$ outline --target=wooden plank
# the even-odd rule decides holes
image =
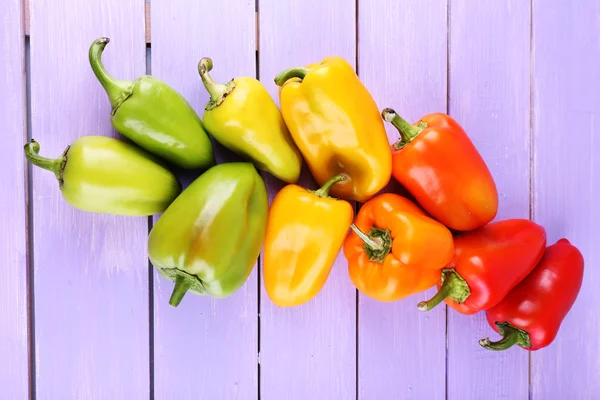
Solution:
[[[22,147],[26,141],[25,104],[24,29],[21,16],[22,9],[20,0],[10,0],[0,3],[1,38],[0,43],[0,130],[3,140],[0,150],[0,226],[2,226],[0,233],[0,355],[0,399],[26,399],[28,395],[28,337],[27,314],[28,310],[27,257],[26,175],[22,153]]]
[[[410,121],[416,121],[422,116],[432,112],[446,112],[447,11],[445,1],[429,0],[412,0],[400,2],[393,0],[359,1],[359,75],[373,94],[380,109],[391,107]],[[423,316],[416,308],[416,302],[435,292],[429,291],[425,294],[414,296],[390,304],[378,302],[362,295],[359,299],[358,330],[359,356],[358,360],[359,376],[359,399],[443,399],[445,395],[445,307],[440,307]],[[397,130],[391,124],[385,123],[391,144],[399,139]],[[400,193],[399,186],[393,179],[387,190]]]
[[[131,399],[148,397],[149,388],[147,218],[127,218],[81,212],[68,205],[62,198],[55,177],[47,171],[33,168],[33,238],[35,278],[35,321],[37,398]],[[109,72],[122,79],[134,79],[145,72],[144,8],[142,2],[133,0],[108,0],[100,2],[73,2],[69,0],[37,1],[31,3],[31,79],[32,135],[41,144],[41,153],[47,156],[58,156],[75,138],[86,135],[115,135],[109,121],[110,105],[106,95],[94,76],[88,62],[88,49],[93,40],[100,36],[112,38],[106,49],[104,60]]]
[[[154,273],[154,349],[155,399],[250,399],[258,397],[258,318],[257,272],[255,268],[245,285],[229,299],[217,300],[188,294],[176,309],[167,303],[174,284]],[[236,76],[255,76],[255,2],[248,0],[223,1],[217,0],[204,1],[186,0],[174,2],[154,2],[152,9],[152,75],[164,80],[182,93],[199,114],[203,114],[208,95],[198,75],[197,64],[202,57],[211,57],[214,63],[213,78],[224,83]],[[218,162],[235,160],[234,156],[220,146],[214,146]],[[190,182],[195,176],[186,176],[185,182]]]
[[[519,0],[502,1],[484,0],[475,2],[467,0],[452,0],[450,4],[450,54],[449,111],[463,126],[488,164],[498,187],[500,206],[497,219],[516,218],[529,218],[530,150],[530,3]],[[528,395],[528,358],[526,353],[516,349],[503,353],[486,351],[478,345],[478,339],[488,336],[491,331],[482,312],[474,316],[465,316],[448,309],[448,399],[462,399],[499,398],[526,399]]]
[[[546,227],[549,243],[553,245],[560,237],[566,237],[582,252],[585,262],[583,283],[578,299],[563,323],[553,344],[532,354],[532,398],[537,399],[597,399],[600,392],[600,372],[597,364],[600,359],[600,315],[598,308],[600,297],[596,284],[600,278],[599,263],[600,212],[597,204],[600,197],[600,139],[598,135],[600,116],[600,96],[597,89],[600,84],[598,40],[600,33],[600,3],[596,0],[582,0],[574,2],[534,0],[533,5],[533,67],[534,197],[534,219]]]
[[[355,340],[356,320],[355,312],[356,292],[348,277],[347,266],[344,256],[340,252],[324,289],[312,301],[298,307],[283,309],[275,307],[262,287],[260,301],[260,327],[261,399],[313,399],[354,398],[356,387],[356,344]],[[274,99],[278,102],[277,88],[272,80],[276,74],[286,68],[316,62],[329,55],[340,55],[354,65],[356,57],[356,29],[355,0],[322,1],[318,0],[259,0],[259,65],[260,77]],[[282,184],[265,174],[271,199]],[[305,168],[300,183],[313,188],[317,187]]]

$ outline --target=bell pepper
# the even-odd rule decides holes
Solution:
[[[354,231],[349,234],[344,243],[344,253],[348,263],[348,269],[352,282],[360,292],[374,299],[384,302],[391,302],[422,291],[434,286],[439,277],[441,269],[445,267],[452,258],[454,250],[453,238],[451,233],[445,226],[426,215],[424,211],[408,199],[393,193],[385,193],[372,198],[361,207],[351,228]]]
[[[334,177],[318,190],[314,191],[292,184],[286,186],[278,192],[273,201],[269,213],[263,259],[263,273],[266,292],[275,305],[282,307],[296,306],[308,302],[320,292],[329,276],[332,266],[342,246],[354,216],[354,209],[348,202],[329,197],[330,187],[344,180],[343,174]]]
[[[567,240],[563,238],[553,245],[546,248],[543,258],[533,271],[498,304],[486,312],[487,321],[494,330],[504,336],[498,341],[492,342],[488,339],[479,340],[480,345],[487,349],[494,350],[505,350],[516,344],[527,350],[534,351],[545,347],[552,343],[556,336],[563,320],[575,302],[581,287],[584,268],[584,260],[580,251]]]
[[[176,166],[186,169],[205,169],[215,164],[212,145],[199,117],[183,96],[164,82],[151,76],[144,75],[131,82],[116,79],[109,75],[101,60],[102,51],[109,42],[109,38],[102,37],[95,40],[89,48],[89,61],[94,74],[107,93],[111,106],[111,122],[115,130],[149,152],[158,156]]]
[[[387,185],[391,177],[391,154],[385,129],[376,104],[369,92],[359,79],[351,65],[340,57],[329,57],[318,63],[282,71],[275,79],[276,84],[280,87],[280,100],[283,117],[294,141],[300,150],[317,184],[322,185],[333,176],[344,174],[348,178],[333,187],[331,192],[334,197],[361,202],[365,202]]]
[[[245,283],[253,268],[261,249],[266,229],[268,202],[265,184],[252,164],[245,162],[217,164],[191,183],[160,217],[150,232],[148,240],[148,251],[150,260],[162,276],[175,281],[175,286],[168,304],[175,306],[179,304],[187,291],[216,298],[225,298],[231,296]]]
[[[545,228],[531,221],[523,219],[510,219],[491,223],[478,229],[458,235],[455,239],[455,254],[452,260],[443,271],[437,286],[439,290],[433,298],[419,303],[418,308],[423,311],[428,311],[443,301],[462,314],[470,315],[491,308],[500,302],[507,294],[512,289],[528,275],[540,260],[543,254],[546,241]]]
[[[296,183],[300,175],[302,164],[302,157],[295,145],[284,122],[280,111],[262,83],[253,77],[238,77],[225,84],[217,84],[209,74],[213,67],[213,61],[209,58],[202,58],[198,66],[199,73],[203,83],[210,96],[203,117],[204,124],[210,135],[214,137],[220,144],[247,160],[252,162],[260,169],[268,172],[277,178],[288,183]]]
[[[64,151],[61,156],[55,159],[46,158],[39,155],[40,144],[33,139],[23,147],[27,160],[36,166],[50,171],[55,174],[63,198],[73,207],[88,212],[130,216],[148,216],[163,212],[181,191],[181,186],[175,175],[161,164],[152,156],[135,145],[109,137],[99,136],[84,136],[75,140]]]
[[[468,231],[481,227],[494,219],[498,209],[498,194],[494,180],[485,162],[461,126],[450,116],[439,113],[424,116],[416,125],[412,125],[400,117],[394,110],[387,108],[382,111],[382,118],[394,125],[400,133],[402,139],[393,145],[392,166],[392,174],[430,215],[450,228],[459,231]]]

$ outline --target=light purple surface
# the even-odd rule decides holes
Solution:
[[[529,31],[530,23],[529,2],[518,0],[503,1],[481,0],[474,2],[467,0],[452,0],[450,8],[450,48],[449,111],[463,126],[486,161],[496,183],[500,204],[497,219],[529,218],[530,153],[530,93],[529,89],[530,71]],[[448,308],[448,398],[464,399],[499,398],[528,399],[528,353],[517,347],[504,352],[491,352],[479,346],[478,339],[496,335],[487,323],[483,312],[473,316],[464,316]]]
[[[28,266],[27,257],[26,175],[22,152],[22,147],[26,140],[24,58],[24,40],[20,0],[9,0],[0,2],[0,134],[2,141],[0,148],[0,317],[0,398],[8,400],[28,398],[28,346],[27,313],[28,309],[27,270]]]
[[[310,302],[297,308],[278,308],[269,299],[263,286],[261,293],[260,336],[261,388],[260,392],[262,400],[355,398],[356,388],[356,291],[348,277],[346,260],[340,252],[323,290]],[[294,0],[290,1],[270,0],[259,0],[260,29],[259,62],[260,78],[273,97],[279,103],[277,88],[273,81],[276,74],[285,69],[317,62],[330,55],[342,56],[354,66],[356,57],[355,29],[355,0]],[[265,174],[271,198],[282,185]],[[315,183],[310,177],[305,166],[300,184],[315,188]]]
[[[533,49],[533,88],[534,176],[533,185],[534,219],[547,227],[548,241],[552,244],[562,237],[568,238],[583,254],[585,261],[583,282],[579,298],[565,319],[554,343],[545,350],[531,354],[533,399],[598,399],[600,395],[600,293],[597,288],[600,277],[600,212],[598,206],[600,198],[600,139],[598,135],[600,120],[600,1],[558,2],[534,0],[533,5]]]
[[[33,250],[35,302],[35,355],[37,399],[138,399],[149,395],[148,313],[147,218],[129,218],[87,213],[74,209],[62,197],[53,173],[33,167],[32,207],[33,211]],[[111,73],[122,79],[134,79],[145,71],[143,3],[138,1],[106,0],[99,2],[73,2],[69,0],[31,1],[31,79],[32,135],[40,144],[42,155],[56,157],[76,138],[86,135],[114,135],[110,122],[110,105],[107,97],[91,71],[88,60],[88,47],[99,35],[112,38],[105,52],[104,63]]]
[[[259,28],[258,74],[278,103],[273,77],[283,68],[311,63],[330,55],[341,55],[354,65],[380,107],[392,107],[412,122],[426,113],[447,111],[463,125],[485,158],[497,182],[501,203],[498,218],[532,217],[547,228],[549,245],[564,236],[581,249],[586,261],[583,289],[552,346],[532,354],[517,348],[503,353],[484,351],[476,341],[493,333],[481,315],[466,317],[442,306],[427,314],[416,311],[416,304],[426,293],[389,305],[358,296],[348,277],[346,260],[340,255],[322,292],[310,303],[290,310],[274,307],[263,288],[258,266],[242,289],[226,301],[188,295],[177,309],[167,305],[173,284],[153,272],[153,293],[148,292],[147,219],[91,215],[72,208],[63,200],[52,173],[32,168],[33,185],[28,189],[22,147],[25,142],[24,35],[19,0],[0,3],[0,134],[4,135],[0,155],[0,399],[28,399],[27,259],[34,263],[35,392],[38,399],[170,399],[356,399],[527,399],[596,399],[600,397],[600,297],[597,293],[600,180],[600,139],[594,137],[600,108],[600,45],[600,3],[596,0],[559,1],[525,0],[409,0],[259,0],[257,16],[254,0],[156,1],[152,2],[152,74],[179,89],[201,115],[207,98],[195,68],[201,56],[213,57],[215,80],[256,74],[256,20]],[[109,101],[88,66],[87,51],[92,40],[104,34],[112,39],[103,56],[108,69],[119,78],[132,79],[145,73],[144,6],[141,1],[106,0],[101,2],[45,1],[31,1],[31,129],[45,156],[56,156],[77,137],[90,134],[115,135],[109,123]],[[27,254],[27,189],[32,195],[32,252]],[[272,197],[282,184],[264,173]],[[234,155],[217,145],[218,161],[234,160]],[[387,123],[390,142],[398,138],[395,130]],[[305,171],[301,184],[315,185]]]
[[[257,275],[256,267],[243,287],[230,298],[217,300],[188,293],[177,309],[167,304],[174,284],[154,271],[154,382],[156,399],[255,399],[258,388],[258,360]],[[214,67],[211,76],[222,84],[237,76],[255,76],[255,4],[250,0],[231,2],[216,0],[204,1],[186,0],[177,2],[159,1],[152,3],[152,74],[180,91],[201,116],[209,97],[199,77],[197,66],[202,57],[212,57]],[[231,154],[216,145],[216,155],[219,162],[232,160]],[[185,183],[189,183],[197,174],[186,174]]]
[[[380,110],[387,107],[393,108],[408,121],[415,121],[430,112],[446,112],[446,80],[447,12],[445,2],[433,0],[412,0],[404,2],[386,0],[382,1],[364,1],[359,3],[359,75],[367,87],[372,92]],[[359,353],[359,400],[393,399],[445,399],[445,349],[446,313],[444,304],[424,315],[415,308],[419,300],[436,292],[431,290],[426,294],[415,295],[394,303],[381,303],[361,294],[359,301],[358,331]],[[398,131],[390,123],[385,123],[390,143],[395,143],[399,138]],[[398,187],[393,178],[388,190],[397,191]]]

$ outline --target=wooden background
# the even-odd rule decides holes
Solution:
[[[600,0],[153,0],[151,4],[138,0],[75,1],[71,0],[1,0],[0,5],[0,317],[0,399],[452,399],[600,399],[600,318],[599,265],[600,140],[595,129],[600,112]],[[491,168],[499,189],[501,204],[498,218],[529,217],[546,226],[549,244],[566,236],[584,253],[586,268],[581,294],[551,347],[532,353],[516,348],[500,354],[481,349],[476,340],[491,334],[483,315],[465,317],[441,306],[426,315],[415,310],[421,295],[392,304],[380,304],[357,293],[347,276],[345,259],[340,256],[323,291],[310,303],[294,309],[279,309],[270,302],[261,284],[258,265],[243,288],[227,301],[189,295],[176,310],[167,303],[172,286],[148,266],[146,238],[153,220],[89,214],[73,209],[62,199],[53,174],[26,165],[21,147],[31,136],[40,142],[44,155],[57,155],[78,136],[93,134],[116,135],[109,123],[110,104],[88,65],[87,47],[97,36],[111,37],[103,61],[116,77],[128,80],[149,72],[180,90],[201,115],[207,96],[195,69],[201,56],[211,56],[215,62],[214,77],[222,82],[239,75],[258,76],[276,99],[273,76],[283,68],[311,63],[329,55],[341,55],[351,62],[381,108],[391,106],[412,121],[429,112],[449,112],[465,127]],[[265,176],[272,196],[282,184]],[[220,162],[234,158],[229,152],[217,148]],[[391,142],[397,133],[386,123]],[[313,184],[306,174],[302,183]]]

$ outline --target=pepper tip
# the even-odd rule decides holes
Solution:
[[[213,66],[213,62],[211,58],[207,57],[202,57],[198,64],[198,70],[201,75],[205,75],[208,72],[212,70]]]
[[[429,308],[427,302],[423,301],[422,301],[417,304],[417,308],[421,311],[429,311]]]
[[[385,108],[384,110],[383,108],[381,115],[383,119],[387,122],[391,122],[394,118],[396,115],[396,113],[394,109],[390,108]]]

